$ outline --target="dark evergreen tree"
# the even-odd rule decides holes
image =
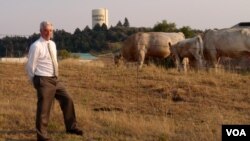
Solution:
[[[100,24],[96,24],[93,28],[93,31],[101,31],[101,27]]]
[[[101,27],[102,31],[107,31],[108,29],[106,24],[104,22]]]
[[[84,28],[83,32],[91,32],[91,30],[88,25]]]
[[[122,25],[121,21],[119,21],[116,26],[117,27],[122,27]]]
[[[125,18],[123,26],[126,27],[130,27],[130,25],[128,20],[125,16]]]
[[[81,30],[78,28],[76,28],[74,32],[74,35],[80,35],[81,34]]]
[[[0,39],[0,57],[6,56],[5,55],[5,48],[4,48],[2,39]]]

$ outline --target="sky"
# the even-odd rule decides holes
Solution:
[[[199,29],[201,30],[217,28],[225,28],[230,27],[240,22],[250,22],[250,0],[39,0],[0,0],[0,36],[7,35],[30,35],[34,33],[39,33],[39,26],[40,22],[45,20],[50,21],[53,23],[55,29],[63,29],[68,32],[73,33],[76,28],[83,29],[87,26],[92,27],[92,18],[91,13],[93,9],[103,8],[107,8],[109,12],[109,26],[111,25],[115,26],[119,21],[124,22],[125,16],[130,23],[130,27],[154,27],[154,25],[163,21],[164,20],[171,23],[175,23],[178,28],[185,26],[189,26],[193,29]]]

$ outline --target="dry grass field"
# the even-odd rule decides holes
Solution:
[[[66,134],[63,122],[63,117],[57,102],[54,104],[48,129],[52,139],[56,141],[221,141],[221,128],[222,124],[250,124],[250,72],[239,73],[220,70],[216,73],[202,71],[198,72],[179,73],[174,69],[166,69],[152,65],[146,66],[138,72],[135,66],[116,68],[107,57],[101,60],[88,63],[82,63],[76,60],[64,60],[59,63],[60,71],[60,78],[63,82],[74,100],[78,122],[85,133],[83,137]],[[36,94],[34,89],[28,81],[23,64],[7,63],[0,63],[0,141],[33,141],[36,139],[35,126],[36,98]]]

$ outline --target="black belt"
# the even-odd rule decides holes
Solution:
[[[52,78],[57,78],[57,76],[42,76],[36,75],[33,77],[39,77]]]

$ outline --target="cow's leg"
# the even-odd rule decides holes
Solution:
[[[213,68],[217,69],[218,65],[218,60],[216,56],[217,55],[213,55],[211,59],[211,63],[213,64],[211,64]]]
[[[177,68],[178,71],[181,71],[182,69],[181,62],[181,58],[179,56],[175,56],[175,64]]]
[[[190,57],[189,60],[189,64],[190,68],[194,69],[195,68],[196,68],[195,64],[196,66],[196,60],[192,57]]]
[[[216,56],[217,52],[215,48],[213,47],[210,48],[212,49],[207,50],[206,55],[207,53],[207,59],[206,57],[207,63],[207,65],[208,69],[207,67],[208,71],[210,67],[215,68],[217,67],[217,57]]]
[[[195,61],[194,65],[194,69],[197,70],[201,69],[202,67],[202,63],[201,56],[197,54],[193,54],[194,60]]]
[[[216,73],[217,71],[218,73],[219,66],[218,62],[220,61],[218,61],[219,57],[216,56],[216,50],[214,54],[212,54],[211,59],[211,65],[213,69],[214,67]]]
[[[191,61],[192,59],[192,66],[196,72],[198,70],[202,67],[202,58],[200,54],[200,52],[198,48],[193,48],[189,50],[189,51],[191,55],[189,58]]]
[[[141,69],[143,65],[143,63],[145,59],[145,46],[144,45],[140,45],[139,47],[138,45],[138,65],[139,69]]]
[[[215,71],[218,72],[219,66],[220,57],[216,56],[214,62]]]
[[[187,69],[188,65],[188,61],[189,62],[188,58],[183,58],[182,60],[182,64],[184,72],[186,73],[188,68]]]

